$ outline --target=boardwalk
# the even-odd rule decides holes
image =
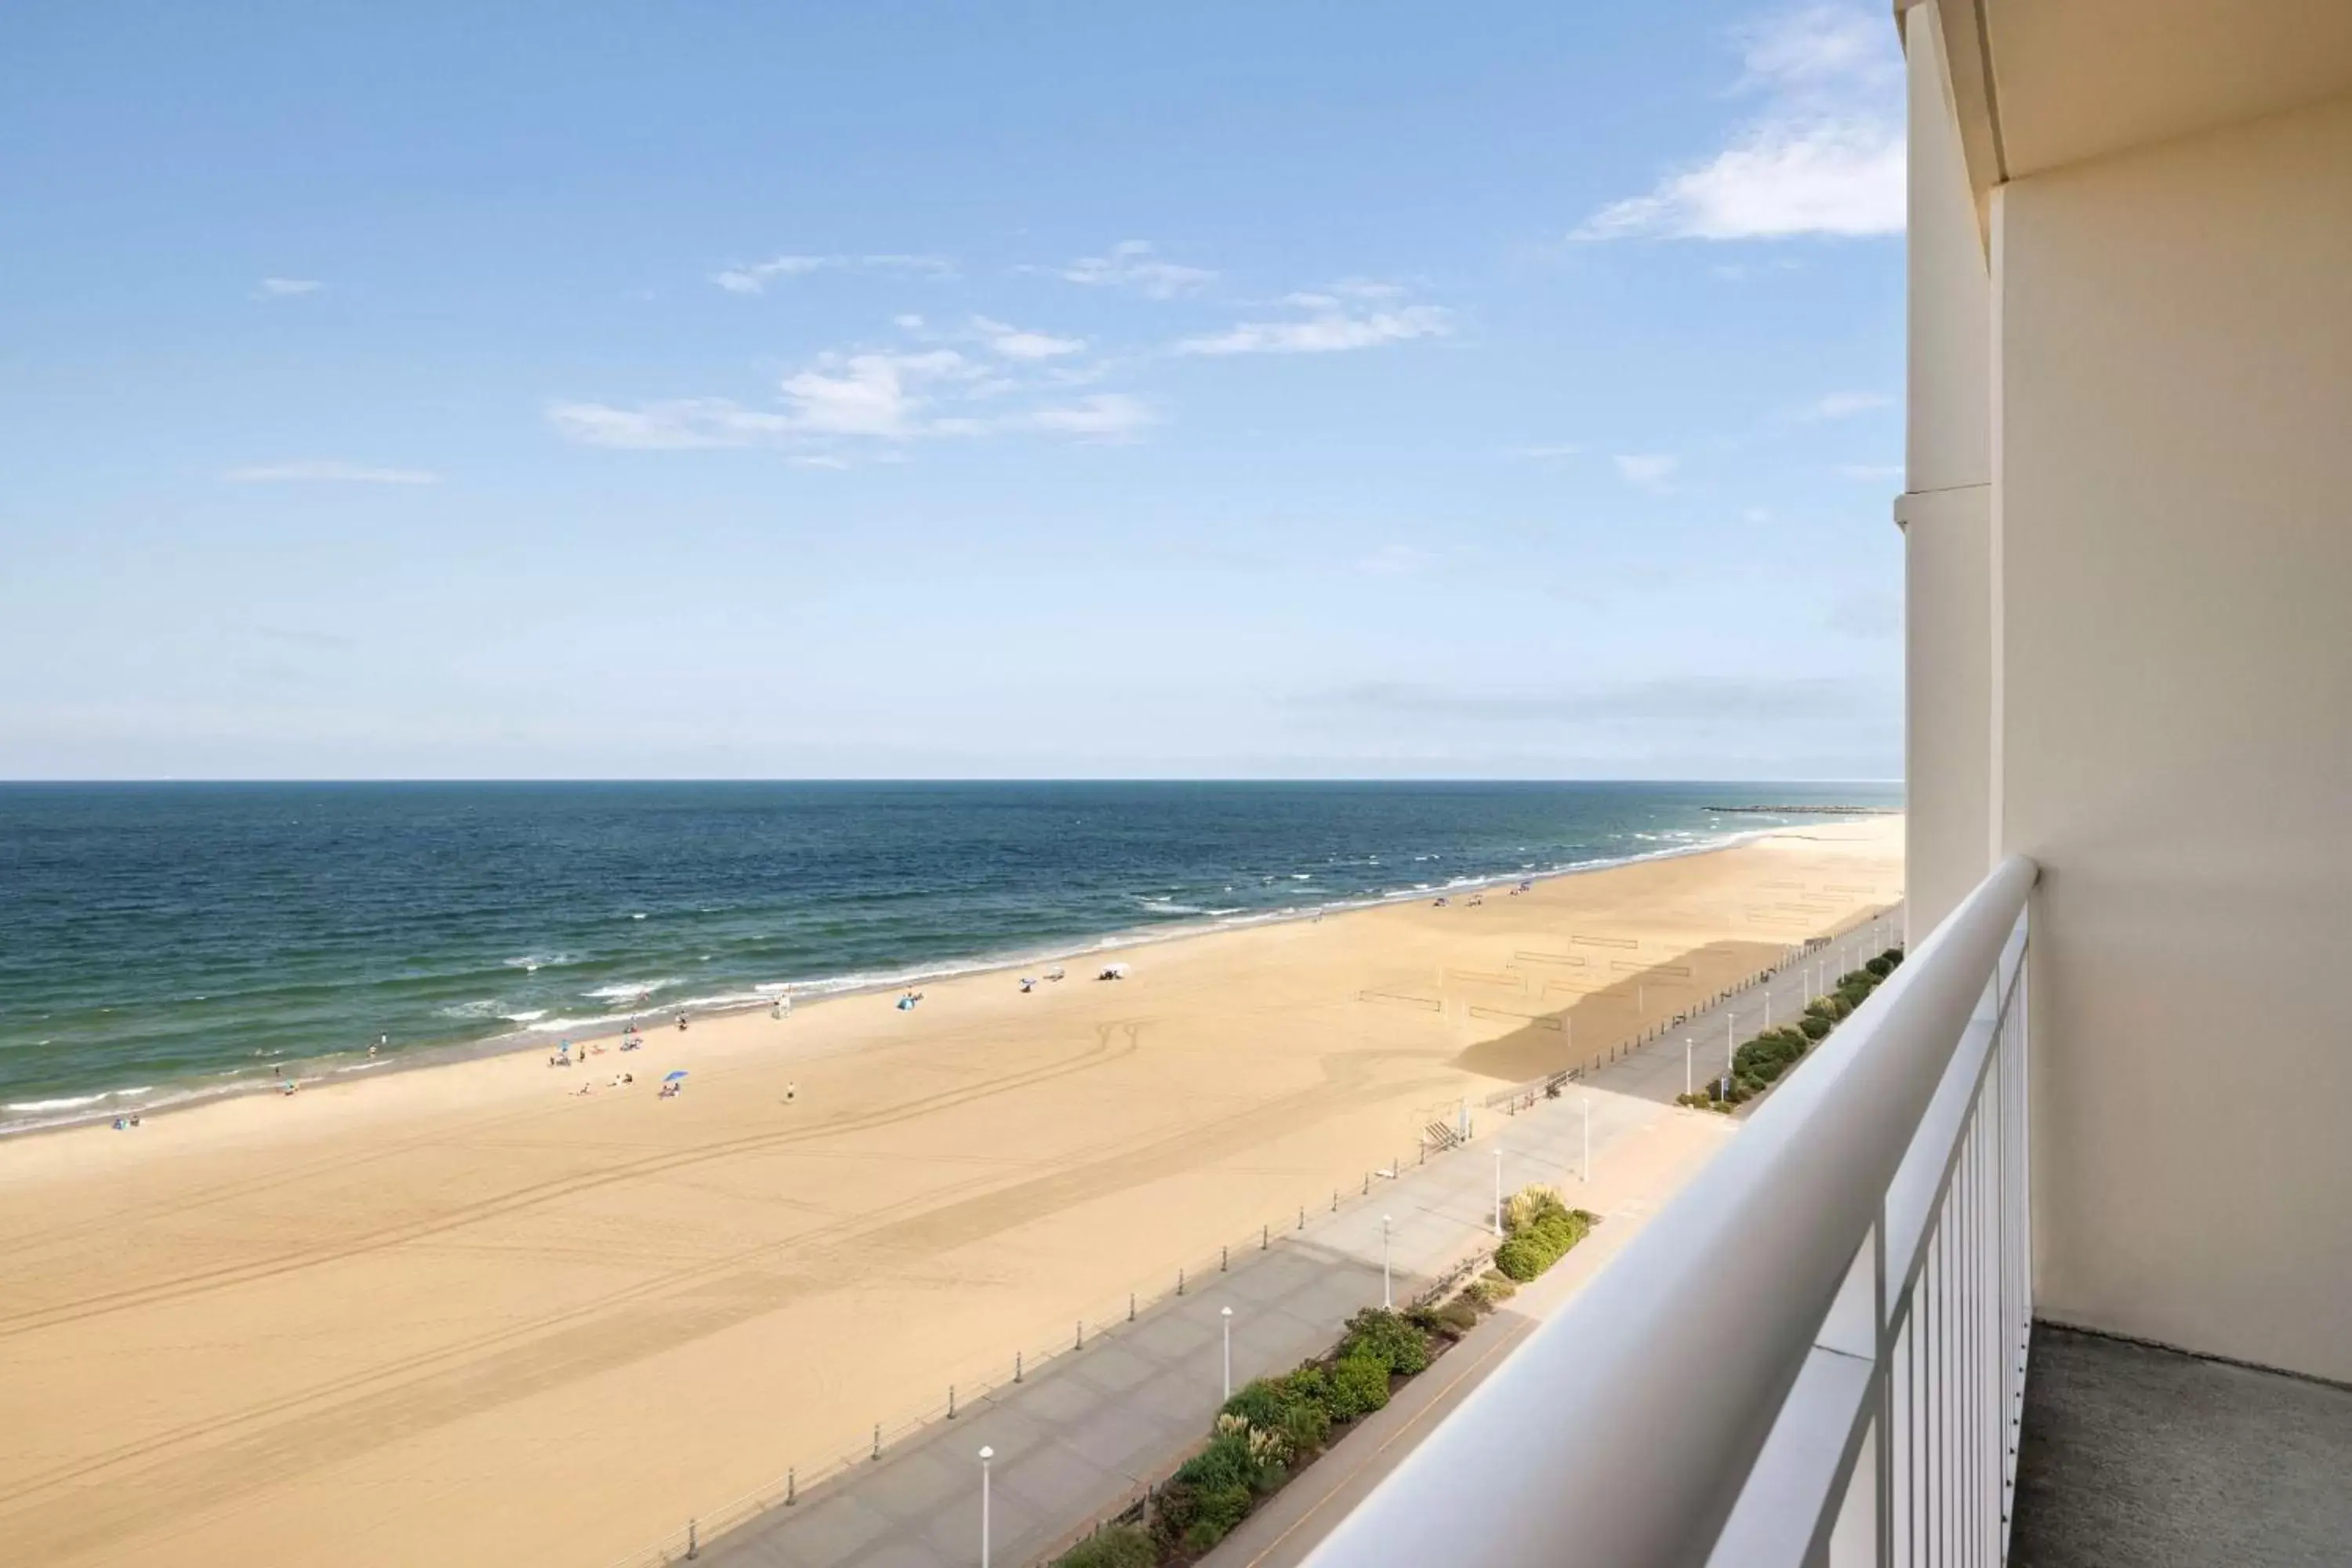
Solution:
[[[1349,1313],[1382,1300],[1382,1215],[1389,1216],[1392,1298],[1403,1303],[1425,1283],[1491,1243],[1496,1147],[1502,1147],[1506,1184],[1559,1184],[1573,1202],[1598,1201],[1614,1223],[1644,1218],[1696,1165],[1686,1154],[1642,1163],[1644,1138],[1697,1116],[1667,1109],[1684,1086],[1684,1034],[1696,1039],[1695,1074],[1719,1070],[1727,1015],[1742,1039],[1762,1023],[1765,987],[1693,1020],[1690,1027],[1600,1070],[1589,1095],[1590,1137],[1598,1191],[1584,1183],[1587,1100],[1578,1086],[1513,1118],[1486,1111],[1471,1143],[1344,1199],[1338,1213],[1308,1214],[1305,1228],[1234,1255],[1230,1271],[1202,1276],[1189,1290],[914,1437],[702,1546],[697,1560],[732,1568],[962,1568],[979,1561],[981,1447],[991,1447],[992,1563],[1025,1564],[1066,1543],[1075,1531],[1116,1510],[1204,1439],[1223,1394],[1224,1309],[1231,1308],[1234,1385],[1328,1350]],[[1432,1421],[1470,1385],[1438,1402],[1439,1383],[1409,1392],[1397,1415],[1301,1476],[1300,1489],[1217,1560],[1248,1563],[1281,1536],[1270,1561],[1294,1562],[1343,1509],[1312,1506],[1348,1478],[1367,1486],[1417,1439],[1416,1411],[1435,1402]],[[1440,1365],[1482,1376],[1502,1359],[1488,1349],[1532,1326],[1528,1314],[1494,1322]],[[1588,1263],[1530,1296],[1538,1312],[1554,1307],[1620,1240],[1605,1224]],[[1799,973],[1779,975],[1769,988],[1776,1020],[1793,1018],[1804,1000]],[[1612,1161],[1642,1171],[1631,1187],[1609,1181]]]

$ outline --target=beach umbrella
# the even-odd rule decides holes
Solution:
[[[664,1082],[670,1082],[682,1079],[689,1075],[686,1069],[676,1069],[671,1071],[665,1076]]]

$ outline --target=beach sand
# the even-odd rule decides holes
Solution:
[[[86,1128],[0,1142],[0,1533],[8,1562],[102,1564],[607,1564],[797,1465],[805,1476],[942,1400],[947,1384],[1002,1382],[1016,1347],[1034,1354],[1235,1244],[1414,1149],[1417,1130],[1498,1089],[1590,1058],[1687,1003],[1900,896],[1901,820],[1884,816],[1787,831],[1738,847],[1539,881],[1529,894],[1394,906],[1122,949],[1129,979],[1099,983],[1086,961],[1027,995],[1003,972],[932,984],[911,1013],[885,994],[649,1030],[644,1050],[551,1070],[542,1049],[198,1107],[126,1132]],[[678,1099],[656,1100],[656,1080],[677,1068],[691,1072]]]

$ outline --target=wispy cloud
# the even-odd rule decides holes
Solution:
[[[301,296],[320,291],[326,285],[318,279],[280,277],[268,277],[261,279],[255,292],[255,298],[267,300]]]
[[[1301,314],[1286,319],[1242,321],[1224,331],[1184,339],[1174,345],[1173,353],[1187,355],[1214,355],[1346,352],[1451,333],[1454,313],[1441,306],[1400,303],[1405,292],[1400,286],[1354,279],[1321,290],[1289,294],[1282,302]]]
[[[1082,353],[1087,346],[1085,339],[1057,337],[1037,331],[1024,331],[989,318],[975,316],[971,322],[972,331],[992,352],[1005,358],[1020,361],[1038,361]]]
[[[931,433],[950,436],[981,436],[1011,432],[1031,432],[1063,436],[1091,442],[1119,443],[1134,439],[1146,428],[1159,423],[1157,412],[1147,400],[1130,394],[1107,393],[1092,395],[1066,403],[985,416],[945,416],[932,423]]]
[[[1866,392],[1837,392],[1826,395],[1795,410],[1794,416],[1802,421],[1820,421],[1842,419],[1864,412],[1891,406],[1895,399],[1885,394]]]
[[[1045,273],[1083,286],[1125,289],[1159,300],[1196,293],[1216,280],[1217,273],[1211,269],[1168,261],[1158,257],[1150,242],[1131,239],[1113,246],[1105,256],[1082,258],[1060,267],[1027,267],[1022,270]]]
[[[750,406],[731,398],[668,399],[626,405],[562,401],[549,407],[546,417],[558,435],[583,444],[633,450],[676,450],[765,447],[782,449],[812,466],[845,467],[849,450],[885,451],[927,438],[1034,433],[1088,442],[1125,442],[1158,420],[1147,400],[1126,393],[1098,393],[1073,399],[1055,395],[1055,384],[1008,375],[955,348],[939,347],[911,352],[828,352],[779,381],[775,406]],[[1024,363],[1021,348],[1006,355]]]
[[[1612,459],[1620,476],[1628,485],[1654,492],[1664,491],[1671,483],[1679,468],[1679,458],[1672,454],[1619,454]]]
[[[1740,33],[1746,70],[1738,90],[1762,98],[1762,109],[1737,130],[1727,146],[1708,161],[1664,176],[1648,194],[1606,205],[1578,227],[1570,237],[1592,241],[1636,237],[1719,240],[1769,238],[1811,234],[1852,237],[1898,234],[1906,225],[1906,170],[1900,61],[1894,33],[1881,12],[1837,3],[1780,12]]]
[[[741,295],[759,295],[774,283],[827,271],[866,272],[907,277],[943,279],[956,277],[957,268],[951,259],[937,256],[897,254],[853,255],[817,255],[786,254],[760,262],[731,266],[711,274],[711,281],[726,291]]]
[[[221,472],[222,481],[239,484],[320,482],[392,485],[427,485],[439,482],[441,475],[428,470],[362,465],[330,459],[307,459],[279,463],[233,468]]]

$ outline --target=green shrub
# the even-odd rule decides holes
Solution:
[[[1311,1363],[1281,1379],[1256,1379],[1231,1396],[1221,1411],[1220,1430],[1223,1434],[1228,1420],[1243,1423],[1245,1433],[1255,1432],[1262,1443],[1271,1435],[1284,1458],[1292,1458],[1318,1450],[1328,1439],[1331,1418],[1327,1405],[1329,1384],[1319,1367]],[[1259,1490],[1270,1489],[1266,1471],[1272,1467],[1260,1455],[1255,1480]]]
[[[1531,1238],[1516,1237],[1507,1239],[1498,1247],[1494,1259],[1496,1268],[1517,1282],[1524,1283],[1532,1280],[1541,1273],[1546,1262],[1543,1249]]]
[[[1187,1532],[1199,1514],[1199,1496],[1195,1489],[1179,1479],[1172,1479],[1159,1487],[1150,1502],[1150,1533],[1163,1553],[1175,1551],[1181,1547]]]
[[[1529,1185],[1513,1194],[1506,1203],[1504,1223],[1507,1233],[1519,1229],[1532,1223],[1546,1212],[1567,1213],[1567,1205],[1557,1187],[1538,1184]]]
[[[1055,1568],[1155,1568],[1160,1554],[1151,1539],[1137,1527],[1118,1526],[1083,1542],[1055,1560]]]
[[[1220,1413],[1236,1416],[1253,1426],[1268,1429],[1278,1427],[1286,1413],[1295,1401],[1281,1381],[1261,1378],[1250,1382],[1225,1402]]]
[[[1468,1300],[1458,1299],[1440,1309],[1439,1315],[1441,1322],[1453,1337],[1457,1337],[1474,1328],[1478,1321],[1479,1313],[1475,1305]]]
[[[1253,1458],[1247,1437],[1243,1432],[1222,1432],[1202,1450],[1179,1468],[1173,1479],[1191,1488],[1205,1500],[1210,1493],[1238,1486],[1245,1494],[1256,1480],[1258,1466]]]
[[[1581,1211],[1569,1209],[1552,1194],[1546,1200],[1521,1205],[1516,1199],[1506,1212],[1513,1217],[1506,1241],[1496,1249],[1495,1268],[1512,1280],[1522,1284],[1535,1279],[1585,1237],[1592,1218]]]
[[[1379,1362],[1391,1373],[1410,1376],[1424,1369],[1430,1361],[1426,1336],[1402,1315],[1389,1309],[1364,1309],[1350,1319],[1338,1352],[1339,1361],[1359,1357]]]
[[[1434,1309],[1423,1304],[1416,1304],[1405,1310],[1402,1315],[1407,1322],[1426,1335],[1437,1331],[1437,1321]]]
[[[1516,1293],[1517,1285],[1497,1271],[1489,1271],[1489,1275],[1473,1282],[1463,1293],[1483,1310],[1491,1310],[1507,1300]]]
[[[1181,1535],[1184,1550],[1196,1554],[1211,1550],[1246,1516],[1253,1503],[1252,1492],[1246,1487],[1227,1487],[1200,1494],[1194,1519]]]
[[[1342,1357],[1329,1368],[1329,1413],[1335,1421],[1352,1421],[1382,1408],[1389,1400],[1389,1371],[1383,1363],[1362,1357]]]
[[[1330,1394],[1328,1373],[1321,1363],[1308,1361],[1282,1380],[1284,1391],[1294,1403],[1311,1404],[1328,1410]]]
[[[1322,1400],[1299,1400],[1286,1410],[1279,1429],[1286,1439],[1294,1458],[1304,1458],[1319,1450],[1328,1442],[1332,1417]]]
[[[1876,979],[1882,980],[1893,971],[1895,963],[1884,954],[1866,961],[1864,969]]]
[[[1904,961],[1905,952],[1901,946],[1895,946],[1885,950],[1880,956],[1890,965],[1890,970],[1895,967],[1899,967]]]
[[[1818,1041],[1831,1032],[1832,1022],[1830,1018],[1818,1015],[1809,1014],[1798,1026],[1810,1039]]]

